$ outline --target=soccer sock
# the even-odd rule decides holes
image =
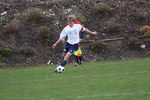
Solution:
[[[67,62],[68,61],[64,60],[59,64],[64,67],[67,63]]]
[[[75,56],[75,61],[78,65],[79,63],[79,57],[77,56]]]
[[[80,62],[79,60],[80,64],[82,64],[83,56],[79,56],[79,57]]]

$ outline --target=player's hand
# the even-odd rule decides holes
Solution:
[[[54,44],[52,46],[53,49],[57,47],[56,46],[58,45]]]
[[[92,34],[97,35],[99,33],[95,31],[93,32],[92,33]]]

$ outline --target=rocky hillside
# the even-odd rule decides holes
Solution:
[[[77,20],[81,22],[85,27],[91,30],[99,32],[99,35],[93,36],[86,34],[85,37],[85,42],[81,43],[81,47],[84,53],[84,61],[89,62],[105,60],[114,60],[144,57],[150,57],[150,45],[149,41],[150,29],[150,0],[1,0],[0,3],[0,66],[29,66],[45,64],[50,60],[50,63],[58,64],[60,60],[63,48],[63,44],[54,50],[51,47],[53,43],[57,40],[61,31],[65,25],[66,21],[66,16],[70,14],[74,14],[77,16]],[[72,62],[73,58],[69,60]],[[113,38],[115,40],[109,40]]]

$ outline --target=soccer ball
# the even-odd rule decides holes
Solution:
[[[61,73],[65,71],[64,67],[60,66],[58,66],[55,70],[56,73]]]

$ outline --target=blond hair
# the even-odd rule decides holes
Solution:
[[[73,22],[76,21],[76,16],[74,15],[70,15],[69,14],[68,19]]]

